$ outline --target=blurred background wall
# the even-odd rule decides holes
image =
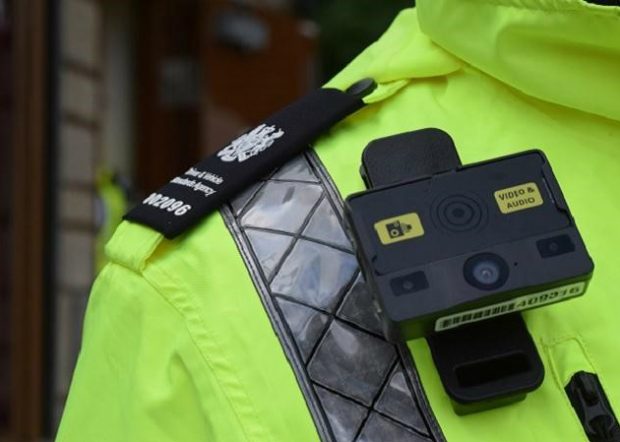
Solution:
[[[327,80],[383,32],[400,9],[413,6],[413,0],[242,0],[0,0],[0,188],[4,197],[0,199],[0,441],[33,441],[53,438],[62,412],[80,346],[82,323],[92,281],[105,262],[103,247],[126,209],[144,195],[284,105]]]

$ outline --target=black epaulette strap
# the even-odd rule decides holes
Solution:
[[[225,147],[174,178],[156,192],[152,193],[126,215],[123,219],[149,226],[171,240],[196,224],[208,214],[217,209],[247,187],[305,150],[314,140],[331,127],[364,106],[362,98],[376,88],[374,81],[367,79],[355,84],[345,92],[335,89],[318,89],[286,107],[268,118],[261,124],[237,138]]]

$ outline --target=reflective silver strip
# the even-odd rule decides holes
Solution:
[[[407,348],[389,343],[383,337],[380,320],[361,274],[353,249],[343,227],[342,202],[329,176],[314,153],[310,152],[291,161],[266,179],[257,183],[223,209],[222,214],[241,252],[275,330],[295,373],[322,440],[342,442],[401,441],[444,441],[443,437],[429,408]]]

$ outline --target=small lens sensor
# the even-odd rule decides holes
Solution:
[[[509,269],[505,261],[497,255],[490,253],[484,253],[472,257],[467,260],[464,267],[464,277],[469,284],[477,288],[484,290],[492,290],[497,289],[504,285],[508,277]]]
[[[568,235],[561,235],[537,241],[537,247],[542,258],[547,258],[573,252],[575,251],[575,246],[571,239]]]
[[[394,294],[400,296],[416,292],[427,289],[429,286],[428,281],[424,273],[424,272],[419,271],[407,275],[395,278],[390,281],[390,285]]]

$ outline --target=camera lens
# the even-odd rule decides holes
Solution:
[[[482,284],[487,285],[491,285],[496,284],[500,277],[500,271],[499,267],[496,262],[488,261],[483,262],[479,262],[473,267],[472,272],[474,279]]]
[[[508,266],[504,260],[497,255],[490,253],[483,253],[472,257],[467,260],[464,267],[464,277],[469,284],[477,288],[485,290],[492,290],[497,289],[504,285],[508,277],[509,271]]]

